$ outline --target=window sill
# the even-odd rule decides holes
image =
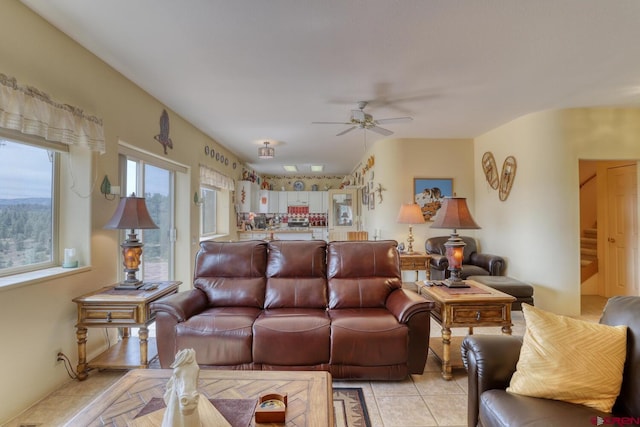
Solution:
[[[0,278],[0,292],[5,290],[12,289],[19,287],[31,285],[48,281],[59,278],[73,275],[91,270],[91,266],[82,266],[84,267],[72,268],[68,268],[56,267],[18,274]]]

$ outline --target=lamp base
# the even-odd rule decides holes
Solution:
[[[459,274],[460,274],[459,270],[450,270],[451,274],[449,278],[445,279],[443,282],[444,285],[450,288],[467,288],[471,287],[469,285],[465,283],[465,281],[460,278]]]
[[[136,280],[132,281],[130,280],[126,280],[122,282],[121,282],[116,285],[114,289],[117,290],[137,290],[144,286],[144,284],[142,280]]]
[[[466,284],[464,281],[460,280],[461,281],[456,281],[448,279],[447,279],[443,281],[444,285],[450,288],[470,288],[470,285]]]

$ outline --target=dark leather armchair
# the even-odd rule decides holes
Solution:
[[[502,257],[488,254],[478,253],[476,241],[474,238],[466,236],[459,236],[466,244],[464,250],[461,274],[461,278],[465,279],[470,276],[484,275],[501,276],[504,270],[505,262]],[[438,280],[442,280],[447,278],[451,275],[448,270],[448,261],[446,257],[446,249],[444,244],[449,238],[449,236],[429,237],[425,243],[425,252],[431,256],[430,267],[431,279]]]
[[[506,392],[517,365],[523,338],[519,336],[483,335],[470,335],[464,338],[461,348],[462,358],[468,372],[468,427],[525,426],[581,426],[596,425],[598,418],[605,420],[605,424],[615,424],[615,419],[640,416],[640,315],[640,296],[616,296],[608,300],[599,323],[612,326],[617,325],[627,325],[627,353],[621,389],[611,413],[605,413],[586,406],[562,401],[525,396]]]

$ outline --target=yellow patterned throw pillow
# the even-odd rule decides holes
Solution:
[[[610,326],[578,320],[544,311],[524,303],[523,310],[526,328],[519,360],[507,391],[528,396],[558,400],[584,405],[609,413],[620,391],[622,376],[626,354],[626,326]]]

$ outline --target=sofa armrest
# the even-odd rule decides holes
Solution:
[[[414,292],[404,289],[395,289],[388,297],[386,303],[386,308],[397,318],[400,323],[407,323],[414,314],[427,311],[429,314],[435,304]]]
[[[151,312],[161,312],[166,313],[174,317],[177,322],[182,322],[205,309],[208,303],[206,295],[199,289],[191,289],[193,290],[181,292],[164,297],[150,304]]]
[[[191,289],[193,290],[181,292],[164,297],[150,304],[151,311],[156,313],[156,336],[163,338],[157,340],[157,346],[159,359],[161,367],[167,369],[173,363],[177,348],[177,337],[176,330],[178,324],[185,321],[196,314],[201,312],[207,307],[208,303],[206,295],[200,289]]]
[[[429,254],[430,258],[430,259],[429,263],[431,267],[437,270],[446,270],[448,267],[448,260],[446,256],[444,255],[437,254],[433,253],[435,254]]]
[[[477,426],[480,397],[483,392],[490,389],[506,389],[516,368],[522,344],[522,336],[494,335],[469,335],[464,338],[461,347],[462,360],[468,372],[468,426]]]
[[[386,308],[397,318],[399,322],[406,325],[408,329],[408,357],[407,364],[410,374],[423,374],[428,352],[428,346],[430,335],[430,322],[431,312],[434,306],[433,302],[414,292],[404,289],[395,289],[388,297],[386,303]]]
[[[479,266],[483,268],[488,271],[493,276],[499,276],[503,273],[505,265],[504,259],[500,256],[488,254],[473,252],[470,257],[470,263],[474,265]]]

